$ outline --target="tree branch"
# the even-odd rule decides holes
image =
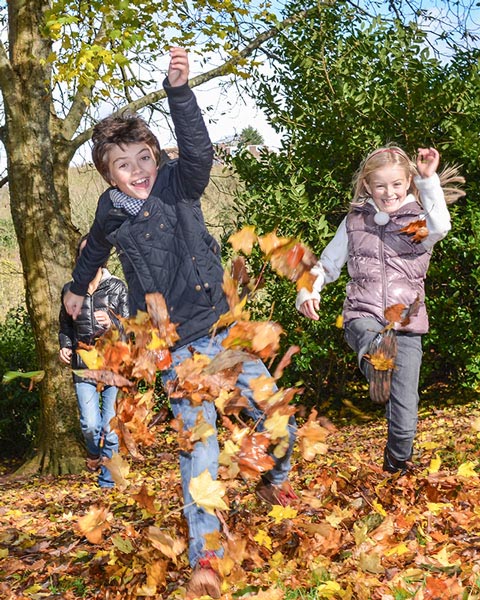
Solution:
[[[90,86],[83,86],[78,89],[76,93],[69,111],[63,122],[62,131],[63,135],[66,140],[70,140],[79,126],[88,104],[88,100],[92,97],[94,85]],[[100,45],[101,40],[105,38],[106,31],[104,27],[105,21],[104,17],[95,36],[94,43]],[[75,144],[75,148],[79,148],[79,145]]]
[[[202,84],[217,78],[230,74],[233,68],[268,41],[301,20],[318,11],[318,6],[300,12],[286,19],[275,26],[257,36],[248,44],[235,56],[231,58],[221,65],[197,76],[189,80],[190,87],[194,88]],[[127,110],[131,112],[135,112],[149,105],[157,103],[165,98],[166,94],[163,89],[159,89],[136,100],[127,104],[112,114],[120,114]],[[86,130],[77,136],[72,142],[77,148],[90,139],[92,133],[93,127]]]

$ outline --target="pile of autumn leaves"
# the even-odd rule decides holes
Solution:
[[[257,430],[258,423],[244,423],[240,412],[249,405],[235,385],[243,363],[258,357],[268,364],[278,357],[283,330],[279,324],[271,321],[255,322],[246,308],[247,301],[257,290],[259,278],[248,277],[244,256],[237,256],[232,262],[232,268],[225,271],[224,286],[230,310],[219,319],[215,328],[230,326],[229,333],[223,343],[224,350],[213,359],[193,351],[191,356],[175,368],[177,376],[166,391],[171,398],[188,398],[193,405],[199,405],[204,401],[213,402],[228,434],[220,456],[221,480],[213,480],[208,470],[191,479],[190,491],[195,503],[211,513],[228,509],[226,498],[227,482],[237,478],[255,480],[275,464],[271,455],[281,458],[288,447],[288,420],[297,408],[290,402],[300,390],[296,388],[283,389],[276,384],[299,347],[291,347],[277,363],[271,376],[262,376],[251,382],[253,397],[266,416],[261,432]],[[124,454],[141,461],[143,448],[155,444],[156,428],[151,426],[154,416],[154,390],[157,373],[172,366],[169,349],[178,339],[175,324],[171,323],[163,297],[156,293],[146,295],[147,311],[128,319],[121,319],[121,328],[111,330],[93,346],[78,350],[89,370],[79,373],[106,385],[115,385],[120,389],[116,416],[111,423],[119,438],[119,452],[106,462],[119,491],[124,492],[132,486],[132,497],[146,509],[153,509],[154,498],[145,486],[135,489],[135,478],[130,475],[130,465]],[[314,278],[309,271],[317,261],[311,251],[301,243],[290,238],[280,238],[274,233],[257,237],[253,227],[246,227],[232,236],[229,241],[235,251],[249,256],[256,242],[274,271],[296,283],[298,289],[304,287],[311,290]],[[148,573],[143,595],[151,596],[164,587],[168,561],[176,561],[186,547],[185,539],[164,533],[169,528],[167,514],[160,525],[148,527],[149,542],[165,556]],[[310,460],[327,449],[325,442],[329,432],[316,418],[316,411],[298,431],[298,443],[304,459]],[[226,579],[244,559],[245,543],[232,538],[222,542],[217,535],[205,541],[207,550],[217,550],[223,542],[226,551],[215,567]],[[110,526],[108,510],[95,505],[78,523],[78,530],[92,543],[99,543]],[[179,448],[188,452],[196,442],[203,441],[216,433],[200,414],[194,428],[185,430],[180,417],[171,424],[177,432]]]

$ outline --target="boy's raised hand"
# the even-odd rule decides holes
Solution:
[[[174,47],[170,49],[170,62],[168,72],[168,79],[171,86],[176,87],[183,85],[188,82],[189,70],[188,52],[184,49],[179,47]]]
[[[436,149],[432,148],[418,148],[417,164],[417,168],[419,175],[423,178],[427,178],[432,176],[436,172],[439,165],[440,159],[440,154]]]

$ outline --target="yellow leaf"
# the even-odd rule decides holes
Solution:
[[[208,513],[213,514],[215,509],[223,510],[228,509],[228,507],[222,498],[225,494],[226,490],[224,485],[221,482],[213,480],[207,468],[200,475],[191,479],[189,486],[190,493],[195,503],[205,509]]]
[[[475,431],[480,432],[480,416],[478,416],[471,424],[472,427]]]
[[[443,510],[451,508],[454,506],[450,503],[437,503],[429,502],[431,503],[427,503],[427,505],[428,511],[434,515],[436,515],[440,514]]]
[[[147,350],[152,350],[163,349],[167,347],[167,345],[166,341],[158,336],[155,330],[151,330],[151,340],[146,346]]]
[[[288,437],[288,429],[289,415],[281,415],[279,411],[275,411],[272,416],[265,420],[264,425],[265,430],[269,432],[271,436],[272,440],[276,440],[280,438]]]
[[[341,314],[336,317],[335,326],[340,329],[344,328],[343,327],[343,315]]]
[[[98,370],[103,368],[104,361],[102,356],[100,356],[96,348],[92,348],[91,350],[79,349],[77,351],[84,363],[87,365],[88,369],[94,370]]]
[[[478,473],[473,469],[479,464],[476,462],[467,461],[459,466],[457,473],[458,477],[459,476],[470,478],[478,478]]]
[[[253,244],[257,241],[257,237],[255,233],[255,226],[245,226],[239,231],[229,237],[228,241],[231,245],[234,251],[236,252],[240,251],[247,255],[248,255],[252,252]]]
[[[259,530],[257,534],[254,537],[254,539],[258,544],[267,548],[270,550],[272,549],[272,541],[269,535],[263,530]]]
[[[284,507],[280,505],[273,505],[271,510],[268,514],[268,516],[274,517],[276,525],[277,524],[281,523],[283,520],[295,518],[297,515],[297,510],[290,507]]]
[[[437,456],[436,457],[431,459],[430,464],[428,468],[428,472],[431,474],[436,473],[438,472],[442,463],[441,457]]]
[[[319,582],[317,585],[317,589],[321,596],[321,598],[336,598],[342,591],[341,586],[337,582],[329,580],[331,581]]]
[[[387,556],[397,555],[400,556],[402,555],[410,552],[410,550],[407,545],[403,542],[399,544],[386,550],[385,550],[384,554]]]
[[[454,563],[450,562],[450,555],[447,550],[447,547],[443,547],[439,552],[433,555],[432,556],[436,558],[440,565],[444,567],[450,567],[455,565],[457,563]]]
[[[376,512],[383,516],[387,516],[387,513],[383,507],[379,502],[373,500],[372,505]]]

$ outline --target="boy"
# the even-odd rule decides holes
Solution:
[[[210,328],[229,309],[223,290],[223,272],[218,244],[206,229],[201,209],[200,197],[208,183],[213,159],[212,145],[194,95],[188,85],[189,62],[186,50],[173,47],[167,77],[164,83],[178,144],[179,158],[159,168],[160,149],[157,139],[139,117],[108,117],[95,127],[93,137],[93,159],[97,169],[111,186],[100,198],[94,222],[89,233],[88,243],[73,273],[73,281],[64,301],[67,312],[76,318],[89,282],[98,268],[107,258],[113,245],[117,248],[129,290],[130,315],[145,309],[145,293],[159,292],[165,297],[171,321],[176,324],[180,339],[172,350],[173,365],[177,365],[190,355],[189,346],[212,357],[223,350],[221,343],[229,331],[224,329],[212,339],[209,334]],[[204,535],[220,530],[218,519],[193,503],[188,489],[190,480],[208,468],[213,479],[217,476],[219,447],[216,435],[212,435],[204,442],[198,442],[191,453],[181,452],[180,465],[186,517],[190,536],[189,561],[194,570],[187,589],[187,599],[209,594],[212,598],[220,598],[221,579],[212,568],[204,548]],[[270,504],[285,504],[296,497],[287,480],[295,434],[295,420],[291,416],[289,449],[257,486],[257,495]],[[193,426],[200,410],[207,422],[215,428],[216,412],[213,402],[204,402],[202,406],[193,407],[187,399],[171,399],[174,416],[181,416],[186,430]],[[237,383],[251,404],[247,414],[257,420],[263,415],[254,403],[248,381],[268,372],[260,359],[245,364]],[[164,383],[176,376],[173,368],[162,375]]]

